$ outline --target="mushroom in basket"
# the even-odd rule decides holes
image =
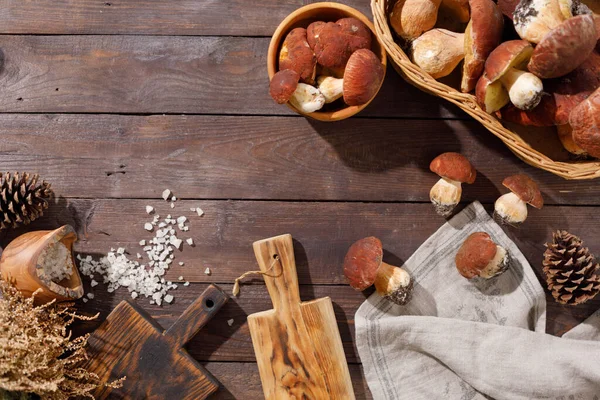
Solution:
[[[462,193],[462,183],[473,184],[476,178],[476,171],[467,158],[458,153],[448,152],[437,156],[430,164],[430,170],[438,175],[442,178],[434,185],[430,191],[430,199],[435,207],[437,213],[445,217],[451,214],[455,207],[460,201]]]
[[[506,249],[496,244],[486,232],[475,232],[467,237],[465,241],[459,249],[455,257],[455,263],[458,271],[464,278],[471,279],[477,277],[488,279],[499,275],[508,269],[510,265],[510,256]]]
[[[375,237],[368,237],[355,242],[349,249],[344,260],[344,273],[349,282],[350,286],[359,291],[363,291],[374,284],[378,294],[387,299],[399,305],[405,305],[410,301],[413,288],[413,279],[406,270],[383,262],[383,250],[381,241]]]
[[[503,195],[496,200],[495,205],[495,211],[494,215],[499,218],[502,222],[512,225],[518,225],[525,221],[528,215],[527,204],[539,209],[543,207],[544,201],[540,191],[536,182],[526,175],[522,174],[518,174],[505,178],[502,184],[512,192]]]
[[[464,58],[461,88],[462,92],[469,92],[474,89],[478,79],[482,75],[485,62],[488,56],[500,42],[503,28],[503,18],[497,6],[490,0],[470,0],[471,12],[471,19],[464,34],[441,29],[434,29],[425,33],[412,42],[410,51],[413,62],[436,79],[449,75]]]
[[[569,120],[572,131],[572,138],[574,142],[588,154],[594,157],[600,158],[600,88],[581,103],[571,112]]]

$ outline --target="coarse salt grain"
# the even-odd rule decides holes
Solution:
[[[37,275],[48,277],[52,281],[57,283],[69,277],[73,274],[73,263],[70,250],[61,242],[56,242],[45,247],[39,256],[37,262]]]
[[[94,280],[92,280],[90,284],[91,287],[94,287],[98,285],[98,282]]]
[[[183,281],[184,277],[183,276],[179,276],[178,279],[179,281]]]
[[[175,204],[172,202],[171,201],[170,207],[173,208],[175,207]]]
[[[87,292],[87,297],[90,299],[94,299],[94,294],[89,292],[88,294]]]
[[[202,216],[204,215],[204,211],[200,208],[198,208],[200,207],[196,208],[196,210],[195,210],[198,216]]]
[[[186,241],[189,246],[193,246],[194,244],[193,238],[187,238]]]
[[[150,214],[154,211],[154,207],[150,206],[151,205],[146,205],[145,210],[146,208],[146,213],[149,214]]]
[[[174,298],[173,296],[168,294],[168,295],[165,296],[164,299],[165,302],[170,304],[170,302],[171,304]]]
[[[166,201],[170,198],[172,194],[170,190],[169,189],[165,189],[162,193],[162,198]]]
[[[183,285],[187,287],[188,286],[190,285],[190,282],[186,281]]]
[[[144,225],[144,229],[148,231],[152,231],[153,229],[153,225],[150,223],[145,223]]]
[[[233,325],[234,321],[234,319],[229,319],[227,322],[228,325],[231,326]]]
[[[206,268],[204,272],[206,275],[210,275],[211,273],[211,272],[210,268]]]

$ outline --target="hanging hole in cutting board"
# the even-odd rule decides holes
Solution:
[[[213,308],[215,304],[213,300],[211,299],[207,299],[205,302],[206,307],[209,309]]]

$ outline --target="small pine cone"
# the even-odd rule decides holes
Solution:
[[[588,248],[583,247],[583,243],[580,238],[565,231],[559,231],[553,234],[553,243],[546,245],[547,249],[544,254],[543,269],[545,274],[548,287],[556,301],[562,304],[575,305],[584,303],[597,295],[600,290],[600,278],[596,273],[600,266],[590,253]]]
[[[0,173],[0,230],[11,228],[15,228],[21,225],[26,225],[43,215],[43,210],[48,208],[48,199],[52,194],[49,183],[43,181],[38,185],[39,176],[36,174],[31,177],[28,173],[24,173],[20,176],[18,172],[13,174],[8,173],[4,174]]]

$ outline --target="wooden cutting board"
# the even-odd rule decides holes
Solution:
[[[94,395],[98,399],[112,398],[121,399],[204,399],[219,388],[218,381],[186,352],[183,347],[217,312],[228,301],[228,296],[215,285],[211,285],[192,303],[169,329],[165,330],[139,306],[128,301],[122,301],[90,337],[88,343],[89,362],[86,367],[89,371],[98,374],[101,380],[108,381],[127,376],[121,389],[100,388]]]
[[[273,309],[248,316],[248,322],[258,365],[264,393],[266,399],[305,399],[314,400],[337,399],[352,400],[354,396],[351,380],[331,300],[327,297],[305,302],[300,301],[297,275],[291,235],[287,234],[255,242],[253,246],[261,271],[265,272],[264,279],[273,304]]]

